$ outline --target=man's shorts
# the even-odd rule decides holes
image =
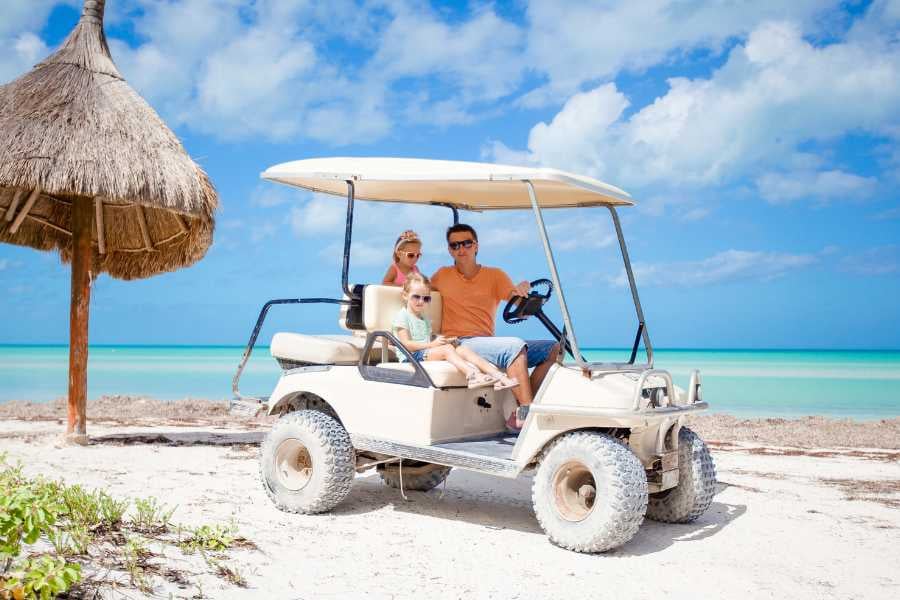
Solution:
[[[534,367],[546,361],[557,342],[550,340],[524,340],[513,337],[463,337],[459,339],[461,346],[467,347],[486,360],[505,370],[527,345],[527,362],[529,368]]]

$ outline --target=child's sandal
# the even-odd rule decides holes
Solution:
[[[470,389],[492,386],[496,383],[497,379],[487,373],[472,373],[467,376],[467,387]]]

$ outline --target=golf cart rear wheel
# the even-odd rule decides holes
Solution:
[[[695,520],[703,514],[711,505],[715,491],[716,477],[715,467],[707,446],[697,434],[688,428],[682,427],[679,432],[678,441],[679,482],[677,487],[650,495],[647,511],[647,517],[653,520],[672,523],[687,523]]]
[[[429,491],[444,482],[451,471],[451,467],[427,463],[415,463],[409,464],[409,461],[404,461],[402,471],[402,486],[404,490]],[[379,471],[383,482],[390,487],[400,490],[401,484],[401,472],[399,464],[388,464],[380,466]]]
[[[608,435],[592,432],[575,432],[559,437],[543,455],[534,478],[532,496],[535,513],[540,524],[552,542],[564,548],[580,552],[602,552],[625,544],[636,534],[643,520],[647,504],[648,488],[645,471],[639,460],[629,449]]]
[[[349,493],[355,473],[355,455],[348,433],[334,418],[321,412],[310,410],[303,410],[285,414],[275,424],[263,442],[260,453],[260,474],[265,491],[279,509],[299,513],[318,513],[330,510],[342,501]]]

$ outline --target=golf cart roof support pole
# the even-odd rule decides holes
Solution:
[[[349,285],[349,264],[352,236],[353,214],[355,191],[355,186],[352,180],[347,180],[348,191],[347,198],[347,210],[342,272],[342,285],[344,292],[351,299],[353,295]]]
[[[558,299],[564,322],[564,331],[573,352],[576,363],[583,369],[586,365],[576,340],[574,330],[565,300],[556,265],[547,234],[541,210],[539,206],[533,184],[530,180],[524,180],[527,187],[534,214],[536,218],[539,231],[550,270],[553,283]]]
[[[611,213],[624,263],[639,323],[643,325],[642,335],[647,355],[649,368],[653,367],[653,351],[639,297],[630,261],[619,218],[617,212],[613,206],[607,206]]]
[[[455,225],[459,224],[459,212],[456,206],[450,203],[439,202],[435,202],[434,205],[439,206],[443,206],[448,208],[452,211],[453,219],[453,224]]]

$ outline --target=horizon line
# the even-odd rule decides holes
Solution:
[[[806,347],[713,347],[709,346],[699,347],[657,347],[653,351],[747,351],[792,352],[900,352],[900,347],[888,348]],[[246,344],[154,344],[126,343],[112,344],[105,343],[101,344],[89,344],[88,348],[222,348],[220,349],[246,348]],[[69,343],[12,343],[0,342],[0,348],[26,348],[30,347],[57,348],[64,348],[69,347]],[[580,349],[586,351],[631,351],[631,347],[591,346],[586,346]],[[270,348],[269,344],[257,344],[253,348]],[[642,348],[641,352],[646,353]]]

